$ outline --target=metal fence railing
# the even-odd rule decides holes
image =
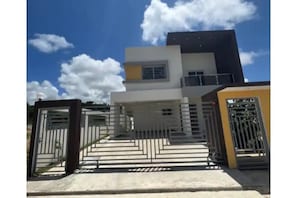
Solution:
[[[212,85],[216,85],[229,84],[234,82],[234,79],[233,74],[226,73],[228,74],[208,74],[192,76],[185,76],[181,78],[181,87],[194,86],[199,86]]]
[[[80,130],[81,100],[57,100],[53,101],[35,101],[32,125],[32,130],[30,138],[30,142],[29,153],[27,163],[27,176],[28,178],[36,176],[58,176],[68,174],[72,174],[78,166],[79,134]]]
[[[58,108],[54,109],[40,109],[38,118],[37,129],[38,130],[37,137],[37,150],[34,171],[37,175],[46,173],[61,174],[65,174],[65,165],[67,142],[67,138],[69,127],[69,110],[66,108]]]
[[[216,118],[210,112],[214,112],[204,108],[202,113],[202,106],[207,105],[201,103],[195,104],[169,102],[165,103],[152,103],[121,105],[111,106],[109,112],[103,112],[99,110],[93,111],[89,109],[86,111],[82,111],[82,124],[80,148],[82,149],[80,153],[80,169],[108,168],[146,167],[157,166],[200,166],[207,167],[219,163],[223,163],[222,152],[220,140],[215,140],[219,131],[215,128],[210,129],[208,124],[214,124]],[[204,112],[207,114],[207,124],[205,122]],[[98,121],[94,121],[96,116]]]
[[[38,111],[32,137],[30,152],[30,171],[36,175],[42,175],[51,173],[70,174],[76,169],[119,168],[158,167],[182,167],[187,166],[208,168],[209,167],[216,167],[224,162],[223,144],[220,133],[217,114],[211,104],[203,102],[191,103],[181,103],[177,101],[134,103],[118,105],[96,105],[79,107],[78,102],[74,109],[61,106],[60,102],[49,102],[52,107],[48,108],[40,101],[37,107]],[[55,107],[58,103],[61,107]]]

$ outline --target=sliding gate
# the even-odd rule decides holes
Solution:
[[[224,162],[223,144],[219,131],[219,121],[217,113],[212,103],[195,104],[165,103],[150,103],[138,105],[123,105],[104,107],[85,107],[82,111],[80,142],[80,152],[79,165],[81,170],[89,169],[134,168],[148,167],[152,168],[173,167],[182,167],[186,166],[191,167],[214,168]],[[198,105],[201,112],[196,109]]]
[[[130,104],[113,106],[105,105],[95,105],[81,108],[80,100],[64,100],[60,101],[40,101],[35,103],[34,117],[28,164],[28,177],[34,176],[72,174],[76,169],[85,170],[105,169],[112,170],[120,168],[138,172],[140,168],[150,168],[148,171],[169,169],[174,170],[182,169],[186,167],[192,168],[217,168],[225,162],[223,143],[220,122],[216,108],[212,103],[183,104],[175,102]]]

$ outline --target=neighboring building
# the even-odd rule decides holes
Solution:
[[[168,128],[169,126],[163,126],[165,122],[173,121],[175,125],[170,125],[171,130],[180,131],[189,135],[204,130],[204,126],[202,111],[202,102],[201,97],[207,93],[223,85],[238,83],[243,83],[244,81],[235,34],[234,30],[224,30],[222,31],[182,32],[168,33],[166,46],[141,47],[135,47],[127,48],[125,52],[125,62],[124,64],[126,76],[125,84],[126,88],[126,92],[115,92],[111,93],[111,104],[116,106],[120,105],[127,113],[131,120],[133,129],[137,131],[163,127]],[[191,122],[186,122],[183,120],[191,120]],[[180,104],[179,108],[176,104]],[[194,111],[198,113],[190,113]],[[119,131],[127,131],[124,129]]]

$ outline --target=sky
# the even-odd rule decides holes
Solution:
[[[58,80],[61,75],[61,64],[70,62],[72,58],[82,54],[86,54],[96,60],[104,60],[109,57],[121,64],[124,59],[124,48],[131,46],[143,46],[152,44],[142,39],[143,30],[141,26],[146,8],[150,5],[152,1],[98,0],[65,1],[59,0],[33,0],[27,1],[11,0],[9,1],[0,1],[0,13],[1,35],[0,39],[1,67],[1,89],[2,114],[0,114],[0,120],[5,123],[2,127],[4,138],[0,138],[1,156],[10,162],[10,170],[16,170],[16,179],[11,177],[11,171],[4,171],[1,178],[5,181],[5,188],[1,189],[1,197],[23,197],[26,192],[26,164],[18,161],[25,161],[26,135],[24,131],[26,124],[26,106],[23,101],[29,98],[30,94],[43,93],[50,99],[47,91],[54,90],[53,97],[62,98],[62,94],[68,92]],[[270,80],[270,57],[271,59],[271,113],[271,128],[272,132],[271,141],[273,153],[271,157],[271,176],[276,179],[271,179],[272,196],[279,197],[295,194],[295,182],[290,182],[287,176],[296,174],[295,169],[285,168],[282,159],[289,159],[293,164],[297,159],[292,157],[291,152],[283,152],[283,148],[294,151],[297,137],[292,129],[296,128],[296,105],[290,103],[284,108],[284,100],[296,98],[295,86],[296,82],[296,41],[297,30],[294,26],[296,17],[296,1],[271,1],[271,46],[269,42],[270,38],[269,29],[270,2],[266,0],[231,1],[233,2],[248,2],[253,4],[256,8],[251,17],[237,21],[233,28],[236,32],[238,44],[242,51],[247,53],[245,56],[244,75],[250,81]],[[28,43],[37,34],[53,34],[63,38],[73,45],[50,53],[44,53]],[[224,13],[234,19],[239,19],[231,15],[239,5],[231,8],[224,8]],[[173,8],[176,1],[163,1],[169,8]],[[189,29],[200,31],[204,28],[190,25]],[[209,29],[225,29],[224,25],[211,27]],[[7,170],[7,164],[3,163],[0,166],[2,170]],[[219,0],[220,3],[227,3],[232,0]],[[45,82],[51,83],[48,87],[41,85]],[[29,86],[33,82],[38,85],[33,88]],[[11,147],[12,138],[17,146]],[[48,50],[58,48],[48,47],[43,47]],[[158,45],[164,45],[164,41],[159,41]],[[174,16],[182,16],[176,12]],[[163,20],[157,23],[164,24]],[[122,70],[119,75],[123,75]],[[9,152],[4,152],[9,148]],[[18,190],[14,190],[17,185]]]
[[[133,0],[89,0],[85,1],[79,0],[54,0],[29,0],[27,4],[27,102],[31,104],[39,98],[46,100],[78,98],[84,101],[93,101],[97,103],[108,103],[111,91],[126,91],[122,83],[125,78],[123,67],[125,48],[139,46],[164,46],[167,32],[235,29],[245,81],[249,82],[270,80],[270,1],[248,0],[148,0],[141,1]]]

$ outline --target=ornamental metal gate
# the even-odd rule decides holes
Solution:
[[[108,108],[86,107],[82,110],[82,115],[80,141],[80,156],[79,165],[81,170],[127,168],[130,170],[146,167],[154,168],[179,167],[186,167],[217,168],[224,162],[223,143],[220,138],[218,120],[219,118],[215,109],[213,103],[200,103],[192,104],[172,102],[154,103],[130,104],[110,106]]]
[[[227,103],[229,114],[230,125],[232,134],[233,141],[237,162],[239,168],[254,168],[267,167],[269,164],[269,148],[266,135],[265,129],[263,123],[260,109],[259,104],[257,98],[241,98],[239,99],[228,99]]]

